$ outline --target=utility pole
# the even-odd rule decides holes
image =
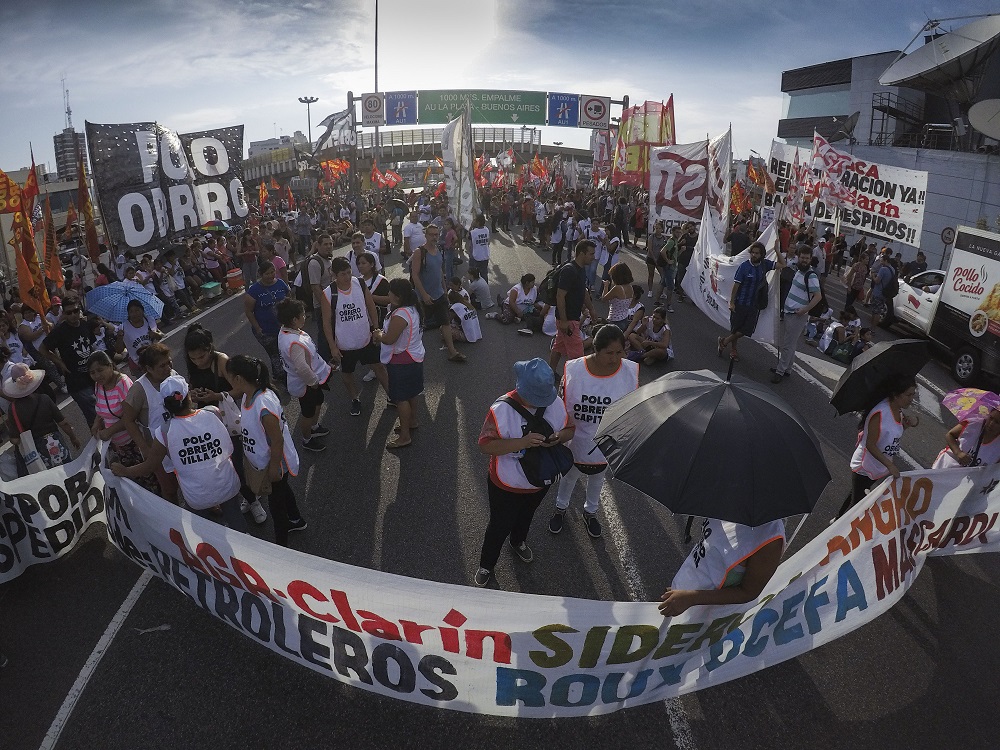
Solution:
[[[311,104],[317,102],[318,98],[310,96],[303,97],[299,97],[297,100],[307,106],[307,129],[309,141],[309,148],[311,152],[313,148],[311,126]]]

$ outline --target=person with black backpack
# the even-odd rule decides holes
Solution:
[[[796,269],[787,292],[782,299],[782,314],[779,331],[779,360],[770,382],[776,384],[781,382],[790,375],[796,352],[796,347],[809,321],[809,312],[821,302],[823,296],[818,275],[812,268],[812,250],[806,243],[798,247]]]
[[[893,301],[899,290],[898,279],[898,271],[894,265],[888,248],[883,248],[881,262],[878,270],[872,273],[871,294],[871,309],[872,313],[871,328],[876,328],[884,321],[891,321],[893,316],[891,308]]]

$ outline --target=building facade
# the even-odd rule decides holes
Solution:
[[[78,164],[79,158],[86,155],[86,141],[84,132],[77,132],[71,128],[67,128],[53,137],[57,175],[64,180],[73,180],[77,178]]]

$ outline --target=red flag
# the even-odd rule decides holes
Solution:
[[[446,184],[442,181],[438,186],[434,194],[435,197],[440,197],[446,193]]]
[[[326,191],[326,184],[325,182],[321,177],[318,181],[318,187],[321,194],[325,195]]]
[[[0,169],[0,213],[15,213],[22,209],[22,189]]]
[[[286,185],[286,192],[289,210],[295,210],[295,199],[290,187],[290,185]]]
[[[280,187],[274,176],[271,176],[270,183],[270,188],[276,190],[280,190]]]
[[[392,169],[384,171],[384,178],[388,187],[392,188],[402,182],[402,177]]]
[[[259,186],[259,201],[260,211],[262,215],[265,209],[268,197],[268,191],[266,185],[262,179]]]
[[[386,186],[386,182],[384,176],[373,162],[370,178],[373,185],[381,188]]]
[[[91,261],[96,264],[100,259],[100,249],[93,212],[93,208],[86,179],[84,159],[81,154],[78,163],[78,205],[81,212],[84,224],[84,232],[85,242]]]
[[[64,276],[62,271],[61,262],[58,256],[58,248],[49,197],[46,193],[44,205],[43,226],[45,274],[47,278],[54,282],[59,289],[64,287]]]

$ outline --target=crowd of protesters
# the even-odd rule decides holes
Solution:
[[[572,467],[560,487],[547,529],[560,533],[576,482],[586,482],[583,521],[590,536],[602,535],[596,514],[606,465],[592,451],[596,422],[580,426],[557,395],[572,397],[584,382],[616,399],[638,385],[638,365],[655,366],[674,357],[670,315],[685,298],[681,285],[697,241],[697,227],[689,222],[670,227],[655,221],[647,235],[646,195],[641,191],[570,190],[542,195],[513,189],[481,192],[482,213],[467,230],[455,219],[445,193],[391,191],[269,205],[244,228],[197,235],[163,249],[157,256],[109,252],[109,263],[80,270],[45,318],[22,306],[7,305],[14,317],[0,316],[0,355],[9,429],[15,440],[29,431],[33,445],[16,450],[18,475],[64,463],[83,442],[56,403],[63,393],[73,397],[93,435],[109,442],[110,468],[162,497],[241,532],[273,517],[275,542],[286,545],[290,534],[307,528],[290,480],[298,471],[301,451],[322,453],[331,430],[320,419],[337,371],[356,417],[365,409],[355,375],[378,383],[399,420],[385,448],[393,452],[413,445],[424,381],[425,334],[437,331],[448,362],[462,364],[484,334],[478,315],[551,337],[550,357],[516,363],[517,387],[494,404],[478,441],[490,458],[490,518],[474,583],[487,585],[505,540],[524,563],[534,559],[525,537],[546,490],[525,474],[516,456],[524,449],[570,445]],[[885,319],[892,278],[925,270],[922,257],[902,268],[886,249],[871,263],[873,247],[848,246],[842,237],[794,231],[784,222],[779,232],[783,335],[773,383],[787,377],[801,335],[835,358],[851,358],[871,344],[870,329],[863,328],[853,304],[871,305],[873,328]],[[184,375],[176,371],[161,329],[197,312],[214,298],[240,294],[244,290],[242,312],[261,348],[259,357],[217,351],[211,331],[195,323],[184,330]],[[719,340],[719,354],[738,358],[737,342],[756,326],[758,289],[772,265],[753,238],[757,228],[741,218],[734,222],[726,238],[734,255],[749,248],[731,299],[732,334]],[[502,231],[539,250],[553,268],[542,280],[527,272],[512,288],[494,296],[489,286],[491,234]],[[164,304],[159,320],[135,302],[121,322],[86,316],[85,297],[91,278],[94,286],[117,282],[140,285]],[[817,310],[823,278],[847,271],[848,305],[837,315]],[[621,250],[639,242],[648,269],[644,287],[621,259]],[[207,435],[218,449],[193,457],[179,448],[187,438]],[[279,389],[298,400],[299,418],[290,426],[278,396]]]

